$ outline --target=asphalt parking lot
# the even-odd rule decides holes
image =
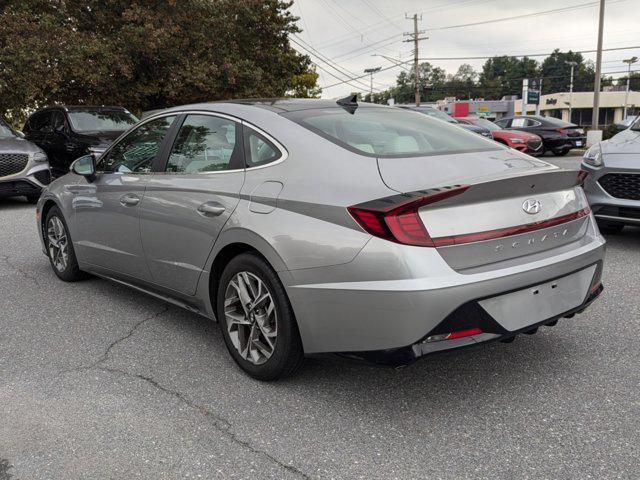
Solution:
[[[36,239],[34,208],[19,199],[0,202],[0,480],[140,478],[366,478],[494,478],[638,478],[640,474],[640,371],[638,367],[640,315],[640,229],[627,228],[623,233],[609,238],[603,295],[587,312],[509,344],[495,344],[429,358],[401,370],[384,369],[332,357],[310,358],[297,376],[278,383],[259,383],[240,373],[227,353],[217,326],[200,317],[108,281],[93,279],[69,285],[56,279]],[[575,157],[551,160],[569,167],[577,165]]]

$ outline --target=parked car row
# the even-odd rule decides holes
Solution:
[[[306,354],[332,352],[394,365],[405,365],[427,354],[498,340],[508,342],[521,332],[530,334],[583,311],[600,293],[605,241],[597,229],[577,172],[561,169],[449,123],[392,107],[358,103],[355,97],[337,101],[292,99],[209,103],[172,108],[150,115],[118,139],[98,158],[89,154],[74,161],[71,172],[49,184],[36,207],[39,236],[56,276],[65,281],[81,280],[85,271],[118,281],[219,321],[229,354],[245,372],[263,381],[283,377],[297,370]]]
[[[22,132],[15,131],[0,119],[0,197],[25,196],[29,202],[35,203],[39,197],[43,187],[49,184],[51,178],[66,174],[74,160],[88,153],[93,153],[98,156],[119,136],[139,120],[123,107],[56,106],[37,111],[27,119]]]

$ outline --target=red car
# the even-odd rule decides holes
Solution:
[[[510,130],[504,129],[492,122],[484,118],[472,117],[465,117],[461,118],[455,118],[460,122],[472,125],[480,126],[489,129],[494,140],[498,142],[520,151],[532,155],[540,155],[544,153],[543,142],[540,136],[522,131]]]

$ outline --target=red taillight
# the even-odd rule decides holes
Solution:
[[[579,170],[578,175],[578,180],[577,178],[578,184],[579,186],[583,186],[587,176],[589,172],[585,170]]]
[[[556,131],[557,132],[561,134],[568,134],[568,130],[567,130],[563,128],[557,128]]]
[[[431,247],[435,246],[431,237],[420,219],[418,211],[420,207],[440,201],[462,193],[468,189],[469,185],[459,185],[430,192],[424,195],[416,196],[412,195],[398,196],[393,200],[401,199],[400,201],[386,202],[374,202],[348,207],[348,211],[361,227],[369,233],[375,236],[399,243],[410,245]]]

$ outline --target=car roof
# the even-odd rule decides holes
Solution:
[[[33,114],[49,111],[55,110],[74,111],[129,111],[125,108],[120,106],[99,106],[77,105],[53,105],[38,110]]]

